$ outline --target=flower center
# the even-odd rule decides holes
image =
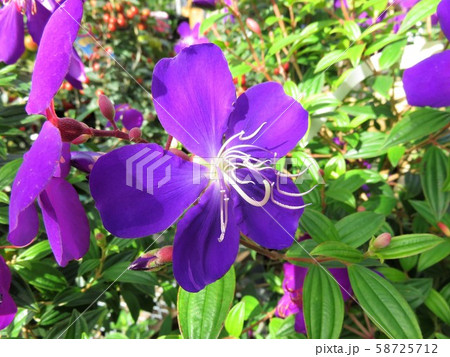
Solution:
[[[36,0],[3,0],[4,5],[8,5],[10,2],[14,2],[14,4],[19,12],[26,14],[26,11],[29,7],[31,10],[31,14],[34,15],[36,14],[37,10]]]
[[[221,236],[218,238],[219,242],[223,241],[228,223],[228,206],[229,198],[227,192],[232,187],[239,195],[243,199],[248,203],[256,207],[264,207],[269,201],[286,209],[295,210],[301,209],[308,205],[294,206],[282,203],[275,199],[274,194],[276,192],[281,195],[293,197],[300,197],[310,192],[315,186],[309,191],[302,193],[295,193],[283,191],[280,187],[280,177],[287,178],[297,177],[303,175],[307,169],[296,175],[286,174],[276,171],[272,166],[276,158],[276,152],[272,152],[262,147],[253,144],[245,143],[256,136],[267,123],[266,121],[252,133],[246,136],[244,130],[232,136],[224,142],[211,169],[211,177],[220,181],[221,191],[220,217],[221,227]],[[258,183],[263,189],[263,195],[259,200],[249,196],[242,187],[249,185],[256,186]],[[265,158],[261,158],[253,157],[250,153],[253,151],[268,153]],[[250,173],[243,179],[238,177],[238,170],[245,169]],[[271,181],[266,173],[270,171],[276,175],[275,181]],[[238,139],[238,142],[231,146],[229,145]]]

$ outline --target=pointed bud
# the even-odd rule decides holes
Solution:
[[[441,222],[438,222],[438,226],[440,229],[445,235],[445,236],[450,237],[450,230],[448,226]]]
[[[105,95],[101,94],[98,99],[98,102],[99,108],[103,116],[114,125],[115,123],[114,119],[115,115],[115,109],[113,104],[109,98]]]
[[[391,240],[391,234],[390,234],[386,232],[381,234],[374,240],[373,245],[374,248],[379,249],[387,247],[390,244]]]
[[[255,20],[251,18],[247,18],[246,20],[246,24],[249,29],[253,32],[260,36],[262,35],[260,26],[259,25]]]
[[[85,124],[74,119],[70,118],[58,118],[57,122],[57,126],[61,134],[62,141],[67,142],[71,142],[76,139],[83,135],[91,135],[91,129]]]
[[[141,139],[142,133],[140,128],[134,127],[129,132],[129,137],[131,141],[137,141]]]
[[[165,246],[160,249],[156,249],[144,254],[133,262],[129,267],[129,269],[134,270],[156,270],[167,264],[172,262],[173,250],[173,246]]]
[[[75,145],[79,145],[84,143],[88,141],[92,136],[92,135],[87,134],[83,134],[71,141],[71,143]]]

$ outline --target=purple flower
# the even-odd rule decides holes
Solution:
[[[343,1],[343,2],[344,7],[348,9],[348,5],[347,0],[342,0],[341,2],[341,0],[334,0],[334,8],[336,9],[340,9],[341,7],[341,5],[342,1]]]
[[[185,48],[195,44],[209,43],[208,38],[199,35],[200,22],[194,26],[192,30],[190,28],[188,22],[183,22],[178,26],[177,31],[181,38],[177,42],[174,48],[175,52],[179,53]]]
[[[39,227],[39,220],[35,202],[37,200],[41,210],[50,245],[57,261],[60,266],[66,266],[69,260],[81,258],[88,251],[90,231],[87,218],[76,191],[64,178],[68,175],[70,168],[70,144],[62,142],[59,130],[50,122],[46,120],[37,139],[29,150],[24,156],[24,160],[17,174],[12,187],[9,211],[9,228],[8,241],[17,246],[27,246],[37,236]]]
[[[303,302],[302,298],[304,281],[309,268],[296,266],[290,263],[285,263],[283,266],[284,273],[283,288],[284,294],[278,303],[275,314],[281,318],[285,318],[293,314],[296,314],[295,323],[295,330],[299,333],[306,333],[306,328],[303,310]],[[344,301],[350,299],[352,291],[347,271],[345,268],[329,268],[328,270],[336,280],[340,286]]]
[[[420,62],[414,66],[404,71],[403,79],[403,83],[409,105],[420,106],[442,107],[450,105],[450,50],[445,50],[426,59]],[[442,0],[438,6],[437,13],[441,28],[447,38],[450,39],[450,0]]]
[[[0,11],[0,60],[8,64],[13,64],[20,58],[24,51],[24,29],[23,12],[27,17],[27,28],[35,43],[40,44],[44,29],[52,14],[60,5],[54,0],[12,0],[4,4],[4,6]],[[83,65],[76,51],[72,47],[72,59],[70,62],[69,74],[68,72],[66,78],[75,88],[82,89],[82,83],[86,78]],[[54,46],[59,45],[55,42]]]
[[[2,256],[0,254],[0,330],[1,330],[8,326],[14,319],[17,309],[16,305],[10,295],[9,292],[11,281],[11,273]]]
[[[192,3],[192,5],[197,7],[209,9],[214,9],[219,2],[219,0],[193,0]]]
[[[249,89],[237,99],[232,77],[222,51],[214,44],[188,46],[176,57],[159,61],[154,70],[152,88],[156,110],[162,126],[188,150],[196,155],[193,162],[186,161],[154,144],[140,144],[125,146],[100,157],[94,166],[90,178],[91,192],[106,228],[115,235],[124,238],[137,238],[163,231],[172,225],[193,203],[197,203],[179,221],[174,240],[173,269],[176,280],[185,290],[196,292],[220,278],[230,269],[238,252],[240,232],[268,249],[282,249],[291,245],[303,210],[303,201],[294,182],[268,166],[273,158],[279,159],[295,147],[308,129],[308,114],[299,103],[285,94],[281,85],[273,82],[263,83]]]
[[[128,104],[121,104],[119,105],[115,105],[115,109],[116,111],[114,119],[116,121],[122,121],[124,127],[128,130],[130,130],[135,127],[140,128],[144,120],[143,115],[140,111],[134,109]],[[108,123],[108,127],[112,124]]]
[[[51,16],[46,25],[40,42],[32,77],[32,82],[30,95],[26,108],[28,114],[43,114],[53,98],[58,91],[65,77],[76,88],[82,89],[81,82],[85,79],[84,68],[79,57],[73,48],[73,44],[76,39],[83,13],[83,4],[82,0],[66,0],[63,4],[58,7]]]
[[[102,153],[93,152],[89,151],[73,151],[69,154],[71,155],[70,160],[71,165],[81,171],[82,171],[86,173],[90,173],[94,165],[97,160],[102,154]]]

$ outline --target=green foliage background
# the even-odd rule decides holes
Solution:
[[[401,82],[403,70],[400,65],[404,50],[419,35],[430,41],[445,42],[438,26],[430,27],[430,17],[435,11],[438,0],[423,0],[409,12],[397,34],[393,32],[395,8],[389,9],[386,17],[369,27],[358,15],[365,12],[375,20],[387,6],[387,0],[351,1],[349,13],[333,9],[333,1],[317,0],[255,1],[239,1],[239,14],[235,22],[225,21],[223,11],[208,13],[202,26],[210,40],[222,48],[229,62],[238,92],[269,79],[282,83],[287,93],[299,100],[310,113],[311,127],[308,135],[289,156],[296,160],[287,167],[294,173],[308,165],[307,175],[299,187],[303,192],[319,184],[304,200],[310,204],[299,222],[297,238],[307,233],[313,238],[293,245],[288,251],[275,253],[243,244],[234,268],[223,278],[196,295],[178,290],[169,265],[155,272],[123,271],[153,243],[152,249],[172,243],[175,228],[170,229],[155,243],[156,236],[133,240],[120,239],[109,234],[103,227],[90,195],[86,175],[73,169],[69,178],[79,193],[89,218],[92,232],[90,250],[84,258],[60,269],[55,263],[43,228],[32,246],[20,249],[9,247],[6,239],[10,188],[23,154],[30,146],[44,119],[38,116],[26,116],[24,111],[35,53],[29,50],[14,66],[0,65],[0,245],[13,273],[11,293],[19,308],[16,319],[0,336],[15,338],[212,338],[220,337],[251,338],[357,338],[370,335],[377,338],[447,338],[450,334],[449,236],[450,218],[449,112],[445,109],[415,108],[406,104]],[[143,130],[145,139],[164,145],[167,136],[158,122],[148,93],[154,64],[163,57],[172,56],[179,18],[172,1],[132,1],[123,5],[168,12],[167,29],[159,33],[155,18],[140,20],[140,15],[128,21],[127,27],[111,32],[103,21],[105,1],[86,1],[83,26],[91,30],[103,48],[97,48],[94,56],[84,59],[90,81],[82,93],[62,88],[56,99],[57,112],[100,128],[106,124],[97,107],[96,94],[100,89],[116,103],[127,103],[143,112],[146,119]],[[294,316],[284,319],[274,317],[273,311],[282,293],[282,265],[285,260],[310,268],[303,291],[303,301],[308,329],[308,337],[294,332]],[[356,300],[342,303],[338,287],[325,271],[313,264],[306,250],[326,267],[347,266]],[[95,139],[84,144],[78,149],[106,152],[122,144],[115,139]],[[375,249],[372,238],[386,231],[394,237],[387,248]],[[353,72],[362,65],[367,75],[355,85],[346,89]],[[262,29],[261,37],[245,27],[246,18],[253,18]],[[104,52],[109,47],[122,68]]]

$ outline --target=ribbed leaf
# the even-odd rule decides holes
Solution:
[[[337,231],[333,224],[326,216],[319,212],[311,209],[306,209],[301,218],[301,222],[307,231],[315,241],[319,243],[332,240],[337,241],[339,240],[339,236]]]
[[[383,259],[395,259],[402,258],[422,253],[430,249],[443,242],[443,239],[437,236],[430,234],[409,234],[405,235],[393,237],[390,243],[387,247],[380,249],[375,249],[374,251],[376,255]]]
[[[419,327],[418,322],[413,311],[401,294],[397,291],[395,287],[385,279],[369,269],[359,265],[353,265],[348,267],[349,275],[352,287],[358,301],[369,317],[388,337],[398,339],[412,339],[423,338]]]
[[[233,266],[226,275],[217,281],[207,286],[199,292],[195,293],[188,292],[180,288],[178,295],[178,319],[180,328],[183,338],[200,339],[216,338],[218,337],[234,297],[235,285],[235,274]]]
[[[308,270],[303,289],[303,300],[304,314],[307,331],[310,338],[332,339],[339,338],[342,327],[344,312],[344,304],[341,290],[332,275],[321,266],[313,266]]]
[[[353,263],[359,262],[363,260],[363,255],[360,251],[345,244],[346,243],[332,241],[322,243],[314,249],[311,253],[311,255],[321,255],[327,257],[331,257],[340,260],[348,262],[355,262]]]
[[[343,218],[335,225],[340,237],[340,241],[347,244],[352,247],[357,248],[369,240],[377,232],[384,222],[384,216],[368,211],[360,212],[354,213]]]
[[[444,183],[446,179],[448,160],[443,151],[436,147],[431,147],[426,152],[422,162],[421,182],[425,197],[437,219],[439,221],[448,208],[450,201],[450,192],[444,192]]]

